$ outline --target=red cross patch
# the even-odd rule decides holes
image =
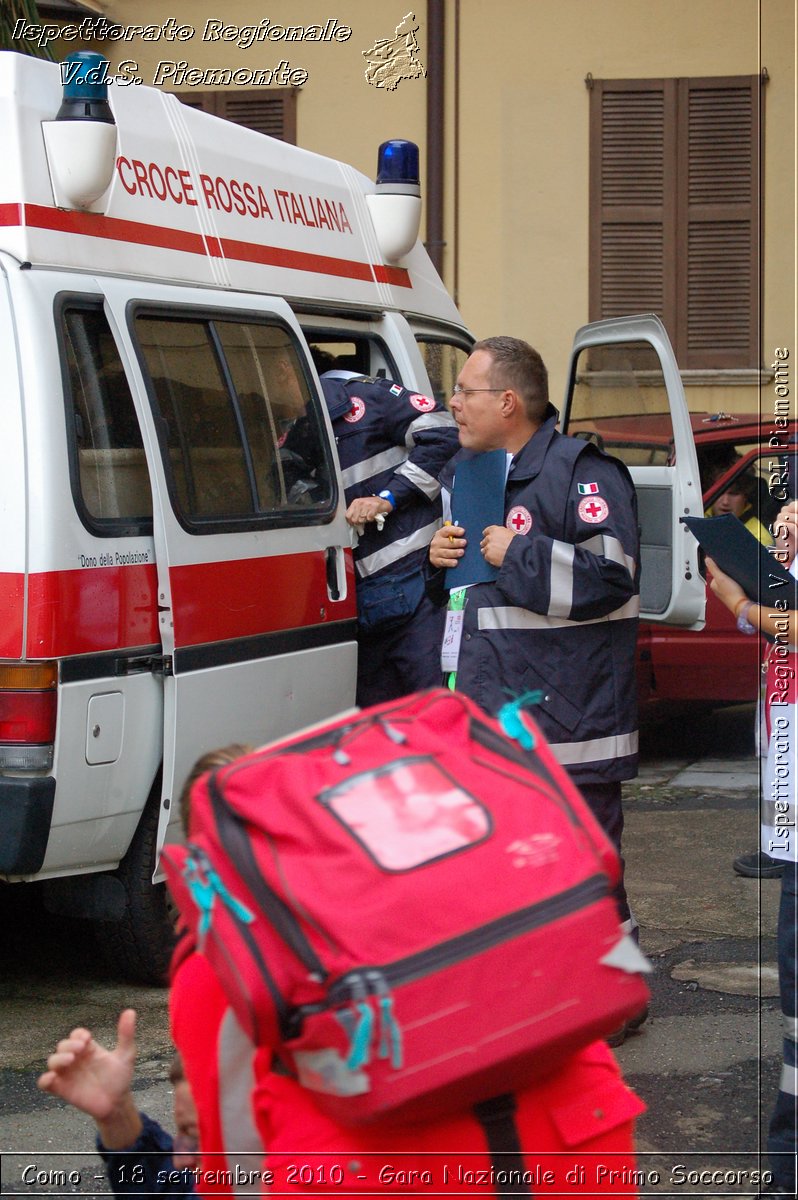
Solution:
[[[349,423],[354,423],[360,420],[363,416],[365,412],[365,403],[360,397],[352,397],[350,411],[342,418]]]
[[[411,405],[421,412],[427,412],[435,409],[435,399],[421,394],[413,394],[409,397]]]
[[[591,496],[581,500],[578,506],[578,515],[585,522],[593,524],[600,523],[607,519],[609,515],[609,507],[605,500],[601,497],[595,497]]]
[[[515,506],[508,513],[505,524],[508,529],[517,534],[527,534],[532,527],[533,520],[529,511],[524,506]]]

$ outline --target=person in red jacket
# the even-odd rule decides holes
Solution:
[[[201,1160],[197,1193],[237,1195],[249,1190],[320,1197],[336,1192],[378,1196],[396,1191],[419,1196],[438,1191],[473,1194],[535,1194],[542,1190],[584,1196],[636,1196],[640,1179],[633,1146],[634,1121],[646,1107],[623,1080],[612,1053],[604,1042],[595,1042],[563,1061],[561,1068],[530,1087],[434,1120],[344,1125],[321,1112],[310,1093],[284,1070],[269,1046],[254,1046],[240,1027],[209,961],[185,936],[175,954],[170,999],[171,1035],[181,1055],[199,1114]],[[198,762],[181,797],[181,817],[188,827],[191,788],[207,770],[236,758],[246,748],[232,746]],[[213,1169],[218,1161],[226,1164],[226,1174]]]
[[[194,951],[176,967],[170,998],[172,1035],[181,1053],[199,1112],[201,1164],[197,1192],[210,1195],[219,1157],[223,1153],[233,1188],[219,1187],[226,1195],[246,1186],[282,1193],[321,1197],[337,1191],[380,1195],[399,1190],[404,1194],[425,1195],[437,1190],[489,1195],[546,1191],[596,1197],[637,1195],[640,1179],[633,1146],[634,1121],[646,1107],[624,1082],[612,1053],[603,1042],[595,1042],[565,1061],[559,1071],[497,1106],[488,1106],[481,1122],[471,1110],[426,1122],[345,1127],[320,1112],[308,1091],[274,1065],[269,1050],[252,1046],[235,1022],[216,977],[203,955]]]

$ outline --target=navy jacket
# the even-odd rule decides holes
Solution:
[[[105,1164],[109,1183],[115,1196],[168,1196],[175,1200],[195,1196],[195,1174],[192,1170],[175,1168],[172,1157],[173,1138],[153,1119],[141,1112],[143,1129],[134,1145],[124,1150],[108,1150],[97,1138],[97,1148]]]
[[[495,582],[474,585],[467,590],[456,685],[493,716],[508,699],[540,689],[542,701],[531,710],[557,757],[577,782],[600,782],[635,777],[638,745],[635,670],[639,599],[639,545],[636,494],[627,467],[586,442],[561,435],[555,428],[557,414],[550,405],[548,418],[512,461],[505,490],[505,524],[523,536],[513,538]],[[461,451],[445,468],[440,481],[450,493],[458,461],[469,451]],[[442,598],[443,572],[432,572],[428,589]],[[466,530],[466,537],[481,537],[481,530]]]
[[[320,377],[333,426],[341,467],[347,505],[357,498],[389,490],[395,499],[395,510],[387,518],[382,533],[373,522],[367,524],[354,552],[358,583],[378,575],[406,576],[423,569],[430,541],[441,519],[441,486],[437,476],[458,448],[458,432],[453,417],[439,402],[386,379],[361,377],[340,378],[333,372]]]

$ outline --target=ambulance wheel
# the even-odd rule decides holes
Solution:
[[[160,985],[167,983],[170,960],[175,943],[174,908],[164,883],[152,884],[158,824],[160,785],[159,779],[156,793],[151,795],[127,853],[114,875],[122,884],[124,891],[124,905],[120,920],[99,922],[97,933],[106,962],[115,975],[131,982]]]

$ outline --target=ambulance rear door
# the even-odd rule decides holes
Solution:
[[[353,706],[356,668],[355,611],[350,538],[327,414],[316,387],[301,332],[288,306],[282,300],[127,281],[101,280],[108,318],[120,346],[139,413],[153,488],[154,532],[164,677],[164,761],[159,846],[179,833],[177,798],[197,757],[232,742],[259,745]]]
[[[657,315],[643,315],[599,321],[581,328],[574,338],[561,422],[563,432],[589,440],[627,464],[637,489],[641,538],[641,616],[649,621],[700,629],[704,622],[705,585],[698,566],[698,544],[679,517],[704,515],[696,452],[680,374],[667,333]]]

